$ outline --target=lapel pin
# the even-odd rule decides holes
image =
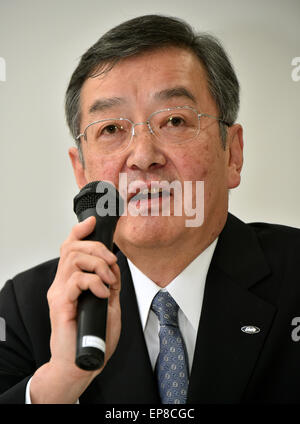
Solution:
[[[245,326],[241,327],[241,329],[244,333],[249,334],[255,334],[260,332],[260,328],[256,327],[257,326],[247,325],[249,326]]]

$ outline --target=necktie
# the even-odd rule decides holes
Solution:
[[[160,352],[157,361],[155,370],[157,377],[161,400],[163,404],[182,404],[186,403],[188,383],[188,373],[187,356],[183,339],[178,326],[178,305],[168,292],[159,291],[153,300],[151,308],[155,313],[159,319],[160,325],[159,337],[160,341]]]

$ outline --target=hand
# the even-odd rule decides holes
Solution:
[[[51,403],[56,402],[69,403],[75,401],[95,377],[100,373],[115,350],[119,339],[121,326],[121,316],[119,299],[120,287],[120,273],[116,256],[107,249],[105,245],[99,242],[84,240],[93,230],[96,222],[95,217],[91,217],[74,226],[69,236],[62,246],[56,277],[48,292],[48,298],[51,326],[51,338],[50,342],[51,356],[50,361],[38,370],[31,381],[31,400],[39,403],[51,398]],[[106,349],[104,365],[100,370],[90,371],[83,370],[76,366],[75,362],[77,327],[77,306],[78,298],[82,291],[90,289],[95,296],[102,298],[108,298],[108,309],[106,335]],[[60,395],[56,395],[59,399],[52,399],[54,395],[51,395],[51,384],[58,386]],[[104,283],[109,284],[108,289]]]

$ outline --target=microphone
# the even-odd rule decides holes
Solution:
[[[107,313],[107,306],[108,300],[96,297],[90,290],[84,290],[78,298],[76,355],[75,362],[78,367],[85,370],[95,370],[101,368],[104,362]],[[113,250],[113,236],[119,218],[122,214],[124,210],[124,204],[123,200],[113,185],[109,183],[100,181],[94,181],[83,187],[74,199],[74,210],[80,222],[91,216],[95,216],[96,222],[94,231],[84,239],[102,242],[108,249]]]

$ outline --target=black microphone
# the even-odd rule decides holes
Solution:
[[[101,368],[104,362],[107,313],[107,306],[108,300],[96,297],[90,290],[84,290],[78,298],[77,321],[77,331],[76,354],[75,362],[78,367],[85,370],[95,370]],[[83,187],[74,199],[74,210],[80,222],[91,216],[95,216],[96,222],[94,230],[85,240],[90,240],[102,242],[108,249],[113,250],[113,235],[119,218],[122,214],[124,210],[124,204],[123,200],[113,185],[106,182],[98,181],[94,181]]]

